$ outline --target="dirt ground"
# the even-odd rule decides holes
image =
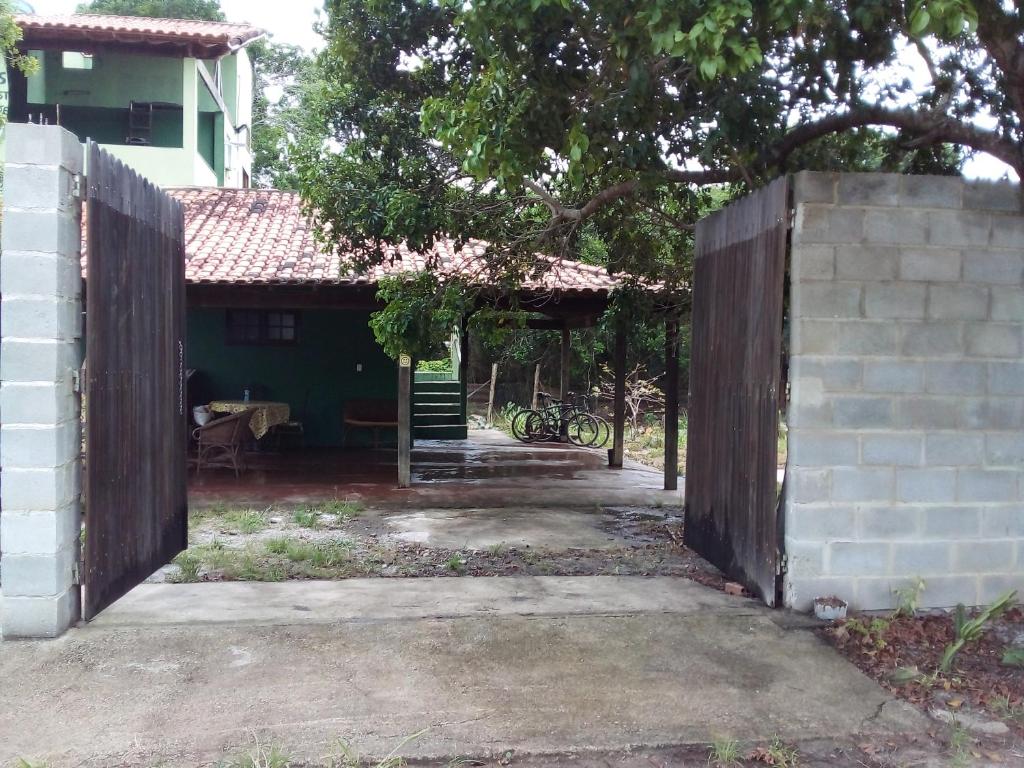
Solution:
[[[190,548],[150,581],[267,581],[379,577],[559,575],[568,576],[599,575],[683,576],[718,589],[726,583],[719,571],[682,544],[682,520],[679,508],[605,507],[588,510],[453,510],[421,511],[412,516],[401,510],[367,507],[346,501],[289,509],[231,509],[219,506],[196,511],[190,520]]]

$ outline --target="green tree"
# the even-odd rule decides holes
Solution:
[[[76,9],[78,13],[167,18],[194,19],[212,21],[225,21],[226,18],[221,8],[219,0],[92,0],[78,4]]]

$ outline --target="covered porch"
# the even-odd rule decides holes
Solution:
[[[471,430],[465,440],[416,440],[411,452],[411,487],[403,489],[396,487],[397,451],[391,449],[304,449],[279,453],[259,452],[248,456],[248,471],[239,477],[224,469],[207,470],[189,475],[189,503],[193,508],[220,505],[269,506],[273,504],[306,504],[338,499],[403,506],[459,507],[552,504],[563,506],[623,505],[666,506],[682,504],[682,482],[675,491],[663,490],[663,472],[626,460],[622,468],[609,471],[607,453],[559,443],[523,444],[496,430]]]

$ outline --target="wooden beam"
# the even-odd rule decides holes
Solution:
[[[609,464],[612,468],[622,468],[624,459],[624,432],[626,405],[625,401],[626,367],[626,327],[624,319],[620,318],[616,321],[615,335],[614,358],[613,446]]]
[[[191,284],[186,287],[187,305],[193,307],[303,309],[338,309],[376,311],[384,305],[375,298],[375,286],[357,285],[334,285],[314,286],[275,284],[252,285],[230,284]]]
[[[678,437],[679,415],[679,328],[678,319],[673,315],[666,320],[666,380],[665,403],[664,490],[678,490]]]
[[[561,337],[560,368],[560,399],[564,401],[567,399],[570,385],[570,374],[571,332],[568,327],[563,326]]]
[[[411,390],[412,368],[410,357],[402,354],[399,360],[398,377],[398,488],[409,488],[411,484],[411,445],[412,441],[411,420]]]

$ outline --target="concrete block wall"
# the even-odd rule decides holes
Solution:
[[[82,172],[83,150],[75,136],[58,126],[7,125],[0,273],[0,592],[0,634],[4,638],[57,636],[79,618],[80,602],[77,580],[81,520],[79,482],[81,441],[79,397],[74,388],[74,376],[81,364],[82,311],[80,253],[81,231],[80,204],[74,193],[75,177]]]
[[[836,593],[861,610],[893,607],[893,592],[920,577],[927,583],[922,602],[933,607],[986,603],[1010,587],[1024,591],[1024,223],[1019,186],[940,177],[802,173],[795,176],[791,266],[789,452],[785,502],[786,604],[805,610],[816,596]]]

